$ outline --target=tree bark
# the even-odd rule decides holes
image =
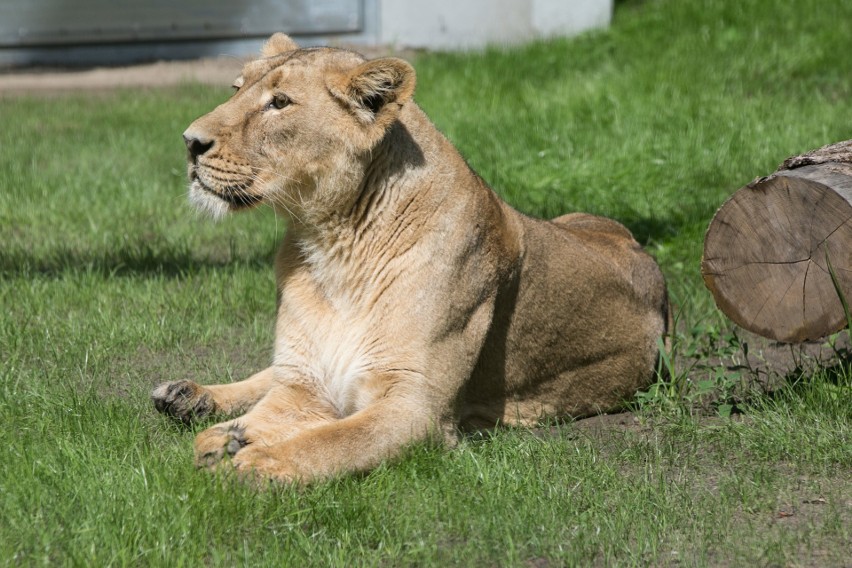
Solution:
[[[782,343],[817,339],[838,331],[847,325],[846,315],[829,268],[833,270],[842,295],[852,303],[852,140],[830,145],[785,160],[776,172],[769,176],[757,179],[739,190],[717,211],[706,232],[701,270],[705,282],[720,309],[739,326]]]

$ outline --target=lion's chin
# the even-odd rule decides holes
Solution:
[[[231,211],[231,207],[228,202],[202,187],[197,180],[191,183],[189,189],[189,201],[194,208],[200,213],[217,220],[222,218]]]
[[[196,178],[191,182],[189,190],[189,199],[198,211],[215,219],[219,219],[229,212],[239,210],[251,208],[262,201],[261,197],[243,192],[232,190],[228,193],[222,194],[210,188]]]

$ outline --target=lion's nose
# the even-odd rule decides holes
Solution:
[[[196,135],[188,131],[183,134],[183,137],[191,159],[194,163],[198,156],[202,155],[210,149],[214,144],[214,140],[201,136]]]

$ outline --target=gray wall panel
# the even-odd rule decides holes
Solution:
[[[353,33],[362,29],[362,0],[70,0],[1,0],[0,5],[0,47],[25,47],[147,41],[212,39],[265,36],[277,31],[300,34]]]

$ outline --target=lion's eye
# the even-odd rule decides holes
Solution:
[[[273,108],[278,109],[282,109],[291,104],[291,100],[287,95],[281,94],[276,94],[267,106],[268,109]]]

